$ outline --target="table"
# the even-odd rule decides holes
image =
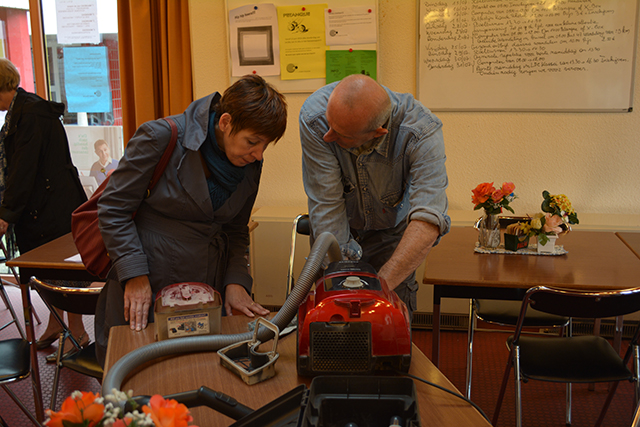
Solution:
[[[474,252],[474,246],[477,239],[477,231],[471,227],[452,227],[450,233],[443,237],[438,245],[431,250],[426,260],[423,283],[434,285],[432,362],[439,367],[440,315],[440,298],[463,298],[506,299],[521,300],[527,288],[541,285],[577,289],[600,290],[615,290],[640,286],[640,261],[614,232],[574,231],[560,237],[556,243],[563,246],[569,253],[559,256],[500,254],[482,254]]]
[[[248,386],[238,377],[220,364],[219,357],[216,352],[196,353],[165,358],[144,365],[128,376],[121,390],[133,390],[135,395],[170,394],[198,389],[203,385],[232,397],[250,408],[257,409],[272,401],[300,384],[310,385],[312,379],[298,376],[296,368],[296,337],[293,333],[278,340],[279,358],[275,364],[276,376],[254,385]],[[422,426],[454,427],[461,426],[491,426],[477,410],[462,400],[421,382],[415,381]],[[129,351],[154,341],[154,330],[152,324],[141,332],[131,331],[127,325],[111,328],[104,374],[117,360]],[[410,373],[452,390],[458,391],[414,344]],[[191,408],[194,424],[202,426],[226,426],[232,424],[234,420],[206,407]],[[242,316],[222,317],[222,333],[238,333],[247,332],[246,324],[252,319]],[[270,350],[273,344],[268,342],[264,344]]]
[[[616,232],[616,234],[627,246],[639,259],[640,257],[640,232]]]

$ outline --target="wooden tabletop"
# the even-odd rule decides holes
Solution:
[[[614,232],[573,231],[558,238],[556,244],[562,246],[569,252],[565,255],[553,256],[548,255],[482,254],[474,252],[474,246],[477,239],[477,231],[471,227],[452,227],[450,233],[444,236],[439,245],[435,247],[427,257],[423,283],[436,285],[523,288],[542,285],[570,288],[603,290],[629,288],[640,286],[640,260]]]
[[[297,376],[296,366],[296,339],[295,332],[279,340],[277,350],[279,357],[275,366],[276,376],[260,383],[249,386],[233,373],[222,366],[217,352],[197,353],[164,358],[147,364],[128,376],[121,390],[133,389],[135,395],[146,394],[169,394],[193,390],[205,386],[233,397],[246,406],[257,409],[270,402],[301,384],[310,386],[311,378]],[[469,404],[449,394],[418,381],[415,381],[422,426],[454,427],[463,426],[491,426],[488,422]],[[129,351],[154,341],[153,323],[141,332],[132,332],[127,325],[111,328],[105,372],[121,357]],[[444,375],[433,365],[417,347],[413,346],[410,373],[449,389],[457,391]],[[208,408],[192,408],[194,424],[202,426],[224,426],[232,424],[234,420]],[[247,332],[248,318],[243,316],[222,317],[222,329],[224,333],[238,333]],[[264,344],[270,350],[273,344],[269,342]]]
[[[616,234],[635,255],[640,259],[640,232],[617,232]]]
[[[18,267],[25,267],[29,268],[46,266],[48,268],[56,269],[79,270],[84,270],[85,268],[81,262],[75,262],[65,261],[65,259],[77,254],[79,254],[72,237],[71,233],[64,235],[15,258],[7,262],[7,266]]]

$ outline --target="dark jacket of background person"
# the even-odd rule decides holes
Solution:
[[[71,231],[71,213],[87,199],[79,179],[78,172],[71,159],[67,137],[61,119],[64,112],[64,104],[44,100],[38,96],[18,88],[5,141],[5,148],[7,163],[6,187],[0,208],[0,218],[9,223],[13,223],[19,250],[24,253]]]

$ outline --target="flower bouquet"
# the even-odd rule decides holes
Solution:
[[[149,406],[143,404],[141,413],[136,409],[137,405],[131,398],[133,392],[126,393],[113,390],[113,394],[102,397],[98,394],[76,391],[64,401],[59,412],[55,412],[50,409],[46,410],[47,419],[43,425],[50,427],[140,427],[144,426],[167,427],[187,427],[193,419],[190,415],[188,408],[184,405],[174,400],[167,400],[159,395],[152,396],[149,402]],[[129,403],[135,410],[124,414],[121,408],[125,403]]]
[[[478,185],[472,192],[472,201],[475,210],[483,209],[485,215],[476,222],[479,233],[479,242],[480,246],[488,248],[497,248],[500,243],[500,228],[498,216],[505,209],[513,213],[515,211],[508,205],[517,197],[514,193],[515,185],[510,182],[505,182],[497,190],[492,183],[485,182]]]
[[[543,200],[541,207],[543,212],[533,215],[529,224],[522,224],[523,231],[530,236],[536,236],[538,240],[538,245],[545,245],[550,239],[550,237],[554,239],[570,230],[570,225],[579,223],[577,215],[566,195],[562,194],[556,195],[551,195],[546,189],[543,193]]]
[[[515,211],[508,205],[517,197],[514,193],[515,185],[510,182],[503,183],[501,187],[497,189],[494,187],[493,183],[482,183],[472,190],[472,203],[475,205],[474,210],[484,209],[484,212],[488,215],[496,215],[502,213],[503,208],[513,213]]]

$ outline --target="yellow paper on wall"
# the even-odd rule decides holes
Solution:
[[[325,53],[326,49],[325,36],[324,11],[327,7],[326,3],[310,5],[282,6],[277,8],[280,45],[281,80],[288,80],[324,78],[326,69],[325,64]]]

